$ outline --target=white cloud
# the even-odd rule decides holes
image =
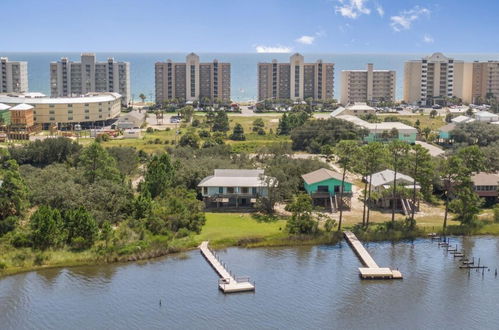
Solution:
[[[423,42],[428,43],[434,43],[434,39],[431,35],[425,34],[423,37]]]
[[[413,22],[420,18],[422,16],[430,16],[430,10],[423,7],[416,6],[411,9],[402,11],[398,15],[390,17],[391,22],[390,25],[394,31],[401,32],[399,31],[410,29]]]
[[[379,16],[381,17],[385,16],[383,15],[385,14],[384,9],[380,4],[376,4],[376,10]]]
[[[338,0],[340,4],[335,7],[335,12],[340,14],[345,17],[355,19],[363,14],[369,15],[371,12],[371,10],[365,6],[367,0]]]
[[[304,35],[295,40],[295,41],[302,44],[309,45],[313,44],[316,38],[317,37],[313,36]]]
[[[297,42],[306,45],[312,45],[316,40],[317,39],[326,36],[326,32],[324,30],[320,30],[313,35],[304,35],[296,39],[295,42]]]
[[[288,53],[292,52],[292,48],[287,46],[283,46],[279,45],[275,46],[269,46],[257,45],[255,48],[256,52],[259,53]]]

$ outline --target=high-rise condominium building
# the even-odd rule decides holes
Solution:
[[[426,106],[441,103],[447,98],[458,97],[464,102],[472,102],[472,85],[473,67],[472,63],[467,63],[449,58],[440,53],[435,53],[430,56],[417,60],[409,61],[405,63],[404,78],[404,101],[410,104],[418,104]]]
[[[334,63],[323,63],[321,59],[314,63],[304,63],[304,57],[297,53],[290,57],[290,63],[278,63],[276,59],[269,63],[258,63],[258,100],[273,99],[294,99],[292,100],[312,98],[318,100],[333,98],[334,90]]]
[[[391,102],[395,101],[396,81],[396,72],[392,70],[373,70],[373,64],[367,64],[367,70],[346,70],[341,72],[341,95],[340,100],[341,104],[345,105],[357,102],[366,102],[371,104],[375,104],[379,102]]]
[[[126,105],[131,101],[130,88],[130,66],[128,62],[117,62],[113,58],[109,58],[106,62],[97,62],[95,54],[89,53],[83,53],[81,56],[81,62],[75,62],[71,61],[67,58],[61,58],[61,61],[50,63],[51,97],[64,97],[79,96],[94,92],[113,92],[118,93],[122,96],[121,100],[122,104]]]
[[[156,103],[161,103],[167,100],[176,99],[182,99],[188,101],[201,100],[207,98],[211,100],[217,99],[226,100],[230,100],[231,87],[230,83],[231,75],[231,68],[230,63],[224,63],[214,60],[213,62],[201,63],[198,55],[191,53],[186,56],[186,62],[178,63],[168,60],[165,62],[157,62],[155,65],[155,89]]]
[[[472,102],[480,104],[487,99],[493,97],[499,100],[499,61],[490,61],[486,62],[474,62],[473,65],[472,97]]]
[[[27,62],[21,61],[9,61],[7,57],[0,57],[0,93],[22,93],[28,91],[28,77]]]

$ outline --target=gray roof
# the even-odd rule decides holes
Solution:
[[[479,117],[483,117],[494,118],[498,117],[498,115],[487,111],[480,111],[474,114],[476,115],[474,116]]]
[[[334,171],[324,168],[322,168],[315,171],[302,175],[303,180],[308,184],[312,184],[324,181],[332,178],[336,179],[340,181],[342,180],[342,175]]]
[[[456,124],[452,123],[448,124],[444,126],[439,129],[440,132],[449,132],[455,129],[456,128]]]
[[[262,187],[267,186],[266,179],[270,178],[264,175],[264,170],[258,169],[214,169],[214,175],[204,178],[198,185],[198,187]]]
[[[145,120],[145,114],[143,113],[132,112],[134,111],[127,113],[122,113],[119,118],[118,121],[121,122],[127,122],[132,121],[130,120],[144,122]]]
[[[372,175],[372,186],[376,187],[384,185],[389,185],[393,183],[394,179],[394,171],[389,169],[387,169],[380,172],[378,172]],[[412,183],[415,181],[409,176],[405,175],[401,173],[397,173],[397,182],[403,183],[404,182],[408,183]],[[368,182],[369,181],[369,177],[367,177]]]

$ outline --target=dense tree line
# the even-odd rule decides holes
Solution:
[[[325,120],[323,119],[307,121],[302,125],[293,129],[291,133],[292,144],[293,150],[307,151],[313,153],[320,153],[324,145],[328,145],[333,146],[341,140],[359,140],[366,134],[365,130],[359,128],[352,123],[339,119],[331,118]]]
[[[9,150],[10,157],[15,160],[19,165],[28,164],[39,167],[42,167],[56,162],[61,163],[65,162],[78,154],[82,147],[77,143],[69,139],[60,137],[61,138],[47,138],[43,140],[38,140],[30,143],[23,147],[10,147]]]

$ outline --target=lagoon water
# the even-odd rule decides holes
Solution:
[[[280,61],[289,61],[290,54],[263,54],[249,53],[245,54],[229,53],[199,53],[201,61],[211,61],[216,58],[220,61],[226,61],[231,63],[231,89],[232,99],[236,101],[253,100],[257,98],[257,62],[269,62],[273,59]],[[360,69],[365,69],[367,63],[374,63],[375,69],[386,69],[397,70],[397,98],[401,98],[403,94],[403,67],[405,61],[420,58],[429,54],[304,54],[306,62],[313,62],[319,59],[335,63],[335,98],[339,98],[341,87],[340,76],[341,70]],[[154,63],[158,61],[164,61],[168,59],[175,61],[185,61],[186,53],[121,53],[104,52],[96,54],[98,60],[103,61],[112,56],[117,60],[131,62],[131,88],[134,99],[138,99],[139,93],[144,93],[149,101],[154,99]],[[1,52],[0,56],[7,56],[12,60],[19,60],[28,61],[29,81],[29,87],[30,91],[42,92],[50,96],[49,73],[49,62],[58,60],[62,57],[67,57],[72,60],[79,61],[80,53],[70,52],[38,53],[27,53]],[[478,60],[482,61],[493,60],[499,60],[499,54],[444,54],[460,60],[471,61]]]
[[[453,238],[450,243],[462,246],[467,253],[481,258],[482,263],[492,268],[490,272],[460,270],[452,256],[434,242],[424,239],[394,243],[384,242],[367,244],[367,248],[380,266],[398,267],[406,277],[401,281],[361,281],[358,276],[359,261],[345,242],[332,246],[247,249],[231,248],[220,252],[221,257],[237,275],[249,275],[256,283],[256,293],[225,295],[217,290],[217,277],[198,251],[194,251],[139,263],[42,270],[8,277],[0,279],[0,329],[7,329],[282,329],[499,329],[499,278],[494,276],[494,271],[499,265],[499,239],[495,237]]]

